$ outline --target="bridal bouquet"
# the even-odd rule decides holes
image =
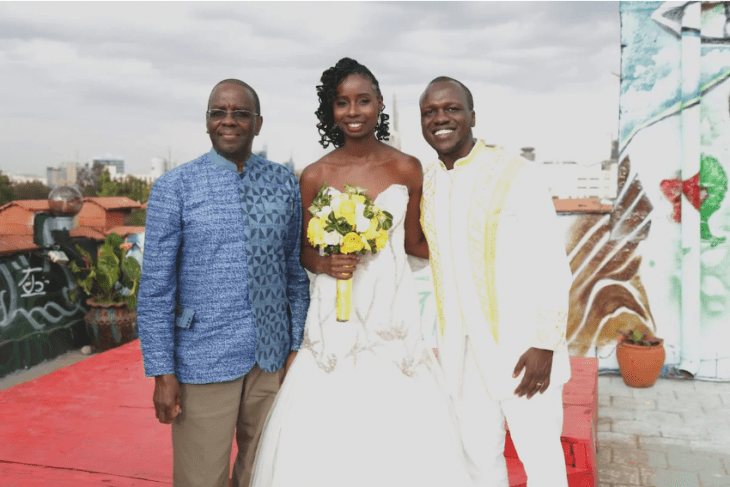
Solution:
[[[365,196],[365,189],[347,184],[343,193],[325,184],[319,191],[308,210],[312,216],[307,227],[307,238],[312,245],[320,250],[321,255],[376,252],[384,247],[388,240],[388,230],[392,227],[393,219],[391,214],[381,209]],[[348,321],[351,308],[351,299],[352,279],[337,281],[337,321]]]

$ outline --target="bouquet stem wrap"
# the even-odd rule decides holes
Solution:
[[[336,316],[337,322],[348,322],[352,308],[352,278],[345,280],[337,280]]]

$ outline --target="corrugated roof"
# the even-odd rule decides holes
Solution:
[[[16,253],[37,250],[39,247],[33,243],[33,235],[0,235],[0,256],[11,255]]]
[[[139,203],[127,197],[85,197],[83,201],[86,202],[91,202],[96,204],[106,210],[119,209],[135,209],[143,207]]]

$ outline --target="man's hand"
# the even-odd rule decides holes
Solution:
[[[162,423],[169,424],[182,412],[181,405],[181,401],[180,386],[174,373],[163,375],[155,376],[155,386],[153,396],[153,401],[157,419]]]
[[[288,371],[293,361],[297,354],[297,351],[290,351],[290,352],[286,360],[284,368],[284,372],[282,375],[281,381],[283,384],[283,382]]]
[[[541,394],[546,391],[550,383],[550,376],[552,365],[553,351],[534,347],[527,350],[520,358],[514,369],[513,378],[518,377],[524,367],[525,372],[520,383],[513,393],[520,397],[527,395],[527,400],[539,391]]]

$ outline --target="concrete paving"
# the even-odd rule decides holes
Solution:
[[[717,382],[660,378],[654,386],[644,389],[627,387],[619,375],[603,375],[598,378],[599,401],[598,416],[598,487],[654,486],[659,487],[730,487],[730,382]]]
[[[37,365],[25,370],[19,370],[0,378],[0,390],[9,388],[43,376],[63,367],[76,363],[89,357],[89,353],[83,353],[79,350],[72,350],[53,359],[44,361]]]

